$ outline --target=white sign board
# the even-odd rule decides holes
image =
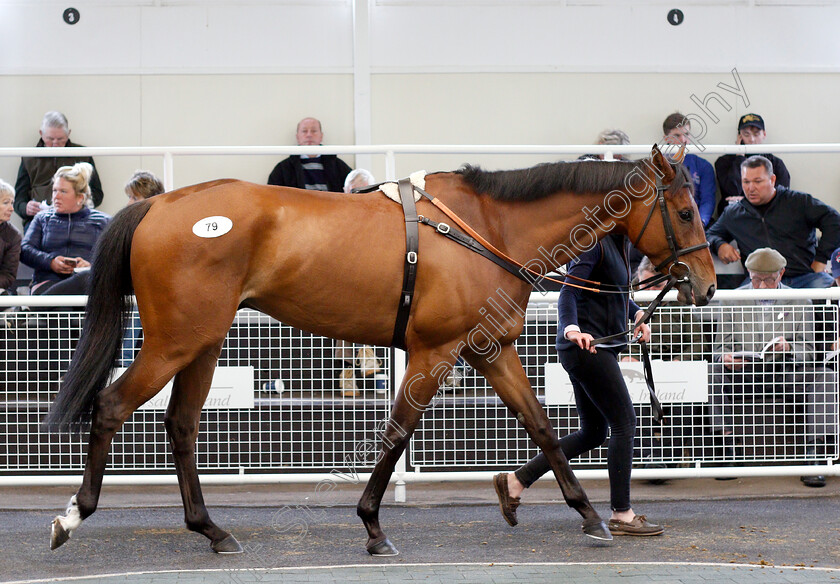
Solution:
[[[240,367],[217,367],[214,372],[210,390],[202,409],[249,409],[254,407],[254,369],[251,365]],[[160,392],[138,409],[143,410],[165,410],[169,402],[174,381],[170,381]],[[127,368],[116,368],[113,376],[114,380],[124,372]]]
[[[708,403],[708,363],[704,361],[671,361],[651,360],[652,368],[657,396],[661,403]],[[567,373],[560,363],[545,363],[545,405],[575,405],[573,389]],[[650,399],[644,375],[642,362],[618,362],[633,403],[642,404],[649,403]]]

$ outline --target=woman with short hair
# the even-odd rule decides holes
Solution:
[[[14,195],[14,190],[6,181],[0,180],[0,294],[9,293],[14,293],[21,250],[21,235],[13,225],[9,222],[13,211]]]

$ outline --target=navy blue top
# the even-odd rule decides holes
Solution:
[[[622,294],[592,292],[565,285],[560,292],[558,303],[558,327],[556,345],[557,350],[579,349],[577,345],[564,338],[564,329],[571,324],[579,326],[582,332],[590,334],[597,338],[619,333],[627,329],[630,318],[640,309],[629,296],[630,272],[628,257],[630,242],[624,235],[609,234],[590,250],[581,254],[567,265],[567,273],[573,276],[606,284],[621,286],[626,292]],[[620,338],[599,346],[619,351],[626,347],[628,340]],[[587,284],[570,279],[571,283]]]
[[[111,218],[102,212],[85,207],[73,214],[58,213],[51,207],[35,215],[23,239],[21,251],[21,261],[34,269],[33,284],[46,280],[61,280],[70,276],[53,272],[51,268],[51,261],[59,255],[72,258],[79,257],[91,262],[95,244]]]

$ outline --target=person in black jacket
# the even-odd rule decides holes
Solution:
[[[771,162],[763,156],[753,156],[741,163],[742,183],[745,198],[730,206],[706,234],[712,250],[725,264],[741,260],[757,249],[767,247],[778,250],[786,260],[787,266],[782,283],[793,288],[824,288],[832,286],[833,280],[824,270],[833,250],[840,246],[840,213],[811,195],[777,185]],[[821,230],[821,239],[817,242],[816,229]],[[729,242],[734,240],[738,245],[737,251]]]
[[[559,319],[556,346],[561,364],[567,372],[572,383],[580,424],[579,430],[562,438],[559,443],[566,458],[570,460],[603,444],[609,431],[608,462],[612,513],[608,526],[612,535],[660,535],[665,528],[647,521],[645,515],[635,515],[630,503],[630,480],[636,424],[635,411],[617,360],[617,355],[627,347],[625,336],[600,344],[598,350],[591,342],[596,338],[626,331],[632,313],[635,323],[642,317],[642,311],[629,297],[629,292],[621,294],[600,293],[564,286],[560,293],[558,304]],[[625,236],[611,234],[569,264],[568,275],[617,286],[625,291],[629,291],[630,276],[628,260],[629,242]],[[504,519],[511,525],[517,525],[516,510],[520,502],[519,495],[541,476],[550,470],[546,457],[541,453],[513,473],[500,473],[493,478]],[[646,324],[635,326],[634,334],[646,341],[650,341],[650,329]]]
[[[351,169],[347,164],[335,155],[323,154],[314,155],[292,155],[277,164],[269,175],[268,185],[293,187],[303,189],[336,192],[342,192],[345,178]],[[298,146],[320,146],[323,139],[323,134],[320,121],[314,118],[305,118],[298,123],[296,134],[296,138]]]
[[[720,189],[721,197],[717,207],[718,216],[722,215],[727,206],[735,203],[743,198],[744,194],[741,183],[741,163],[747,158],[743,155],[726,154],[718,158],[715,163],[715,172]],[[758,114],[749,113],[739,118],[737,144],[749,145],[763,144],[766,138],[764,119]],[[776,184],[786,187],[790,187],[790,175],[782,159],[770,154],[763,154],[771,163],[776,179]]]
[[[61,112],[52,111],[45,114],[39,131],[40,137],[36,147],[68,148],[66,155],[59,157],[24,157],[21,161],[15,186],[15,196],[14,209],[23,221],[24,232],[27,230],[34,216],[42,210],[46,210],[51,203],[52,195],[53,178],[59,168],[73,165],[79,162],[88,162],[94,170],[89,183],[93,207],[97,207],[102,203],[104,195],[101,183],[92,157],[73,155],[71,149],[82,145],[71,142],[69,138],[71,132],[67,119]]]

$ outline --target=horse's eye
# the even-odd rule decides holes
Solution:
[[[689,209],[690,210],[683,210],[678,212],[678,214],[681,220],[685,222],[691,222],[693,218],[693,211]]]

